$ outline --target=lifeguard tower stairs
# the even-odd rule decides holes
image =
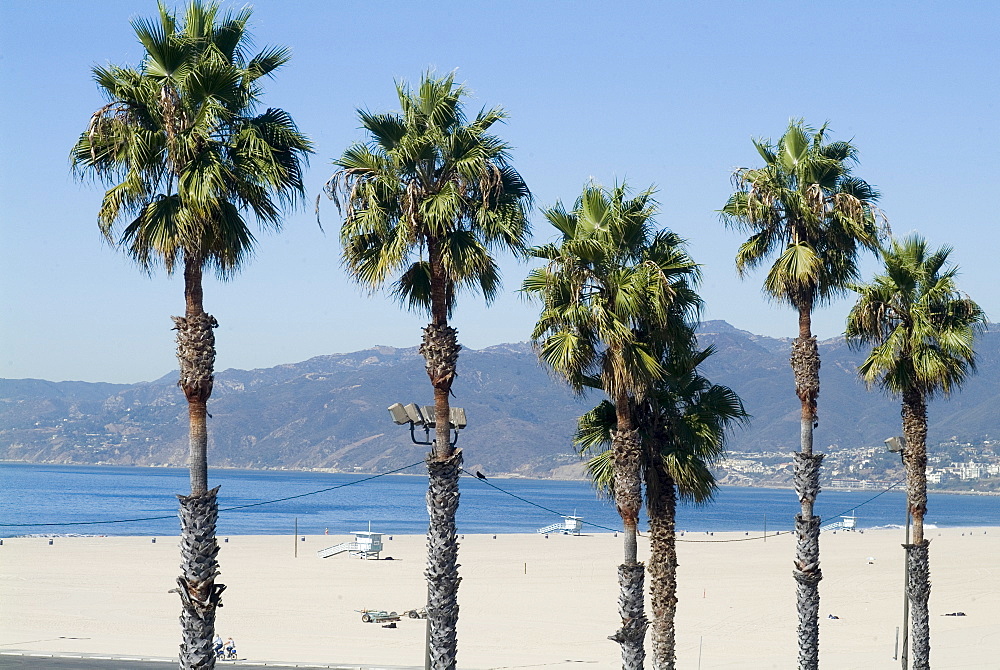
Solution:
[[[540,534],[557,533],[577,535],[581,535],[582,523],[582,517],[574,516],[565,516],[563,521],[538,529],[536,532]]]
[[[318,558],[328,558],[346,552],[350,555],[364,559],[373,558],[377,560],[383,548],[382,539],[382,534],[369,531],[353,531],[354,540],[342,543],[317,551]]]

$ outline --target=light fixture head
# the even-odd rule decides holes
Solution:
[[[402,425],[411,422],[406,411],[402,404],[398,403],[394,403],[387,408],[394,423],[398,425]]]
[[[414,424],[419,426],[425,424],[424,418],[420,411],[420,409],[415,403],[410,403],[403,407],[408,417],[408,420]]]
[[[467,424],[466,412],[465,412],[464,408],[456,407],[450,407],[450,422],[453,429],[459,430],[465,428]]]
[[[906,439],[902,436],[896,436],[883,440],[888,450],[893,453],[901,453],[906,445]]]

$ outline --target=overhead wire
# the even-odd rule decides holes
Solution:
[[[239,510],[292,500],[340,489],[374,480],[386,476],[398,473],[422,464],[424,460],[395,469],[356,480],[312,491],[274,499],[220,508],[220,512]],[[171,519],[176,517],[176,512],[168,515],[108,520],[72,522],[40,523],[22,523],[14,524],[0,523],[0,527],[60,527],[127,523]],[[487,479],[480,477],[462,468],[460,471],[499,492],[554,515],[565,517],[563,513],[535,502],[495,485]],[[752,541],[766,539],[766,534],[761,536],[713,540],[692,540],[676,538],[677,542],[702,543],[719,543]],[[868,499],[835,516],[844,516],[848,511],[857,509],[873,501],[882,495],[895,488],[905,480],[901,479]],[[621,532],[621,529],[613,528],[581,519],[582,524],[612,532]],[[790,533],[794,531],[776,531],[771,537]]]
[[[392,470],[349,482],[309,492],[263,501],[221,508],[218,510],[222,512],[243,509],[265,505],[311,496],[363,483],[389,475],[398,473],[424,463],[424,460]],[[0,527],[41,527],[94,525],[137,522],[142,521],[161,520],[174,518],[178,515],[174,513],[168,515],[126,519],[77,522],[41,523],[30,523],[10,524],[0,523]]]
[[[489,486],[500,492],[533,506],[559,516],[566,517],[567,515],[529,500],[495,485],[488,480],[468,471],[463,468],[461,471],[480,482]],[[759,536],[727,539],[709,540],[691,540],[679,538],[675,538],[678,542],[701,543],[720,543],[754,541],[766,539],[767,534]],[[871,502],[896,487],[905,480],[901,479],[867,500],[855,505],[841,514],[833,516],[844,516],[848,511],[857,509]],[[621,529],[612,528],[591,522],[580,520],[583,524],[614,532],[622,532]],[[770,536],[773,537],[784,534],[789,534],[794,531],[777,531]]]

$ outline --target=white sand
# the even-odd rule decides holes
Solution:
[[[291,536],[231,536],[220,552],[221,582],[228,584],[216,625],[223,636],[234,636],[242,656],[257,660],[423,666],[424,621],[403,619],[396,630],[362,622],[356,610],[367,607],[400,611],[419,606],[425,598],[423,536],[394,536],[383,554],[396,560],[365,561],[342,555],[321,561],[314,551],[348,538],[312,536],[296,544]],[[600,534],[587,536],[469,535],[461,542],[459,660],[461,668],[613,668],[619,665],[619,646],[605,638],[617,628],[615,567],[621,558],[621,538]],[[8,539],[0,547],[0,650],[129,654],[169,657],[175,655],[179,638],[179,596],[168,593],[178,572],[177,538],[110,537],[92,538]],[[678,668],[707,668],[791,668],[796,666],[794,584],[791,574],[793,539],[790,535],[748,542],[697,544],[691,541],[743,538],[744,533],[687,534],[679,545]],[[826,668],[897,668],[893,647],[902,612],[902,531],[883,530],[822,535],[821,665]],[[932,599],[932,659],[934,668],[1000,668],[1000,528],[931,530]],[[966,617],[943,617],[954,611],[965,611]],[[643,537],[639,552],[649,551]]]

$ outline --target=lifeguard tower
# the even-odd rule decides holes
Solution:
[[[857,518],[853,511],[851,515],[841,516],[842,521],[835,522],[822,527],[821,531],[839,530],[856,531]]]
[[[350,555],[364,559],[373,558],[377,560],[383,548],[382,539],[382,533],[374,532],[370,531],[353,531],[354,540],[336,545],[317,551],[317,555],[321,558],[328,558],[347,551]]]
[[[542,534],[552,533],[556,532],[569,535],[581,535],[583,517],[573,516],[564,516],[564,521],[539,529],[535,532]]]

